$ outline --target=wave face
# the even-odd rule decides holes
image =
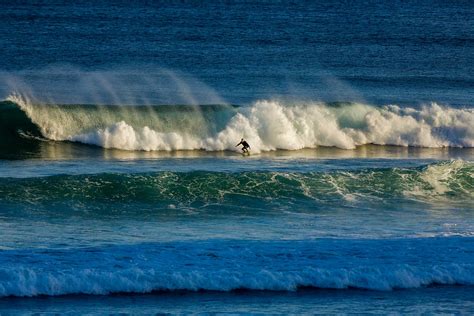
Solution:
[[[290,205],[294,207],[308,205],[313,209],[323,208],[347,202],[351,205],[359,201],[363,204],[372,201],[393,200],[399,204],[400,198],[431,203],[470,203],[474,197],[474,163],[457,160],[449,162],[433,164],[424,167],[403,169],[397,168],[363,170],[359,171],[310,172],[306,173],[249,171],[234,173],[197,171],[189,172],[163,172],[140,174],[63,175],[23,179],[7,178],[0,179],[0,204],[18,203],[36,208],[43,204],[47,209],[60,210],[83,209],[85,205],[103,210],[109,210],[112,204],[117,212],[124,212],[128,205],[132,211],[138,207],[142,215],[148,204],[153,212],[157,210],[181,209],[189,207],[201,208],[214,205],[222,211],[236,209],[235,205],[245,205],[263,209],[272,209],[272,206]]]
[[[74,105],[43,105],[30,103],[27,99],[17,95],[12,95],[7,99],[19,107],[36,126],[44,138],[59,141],[73,141],[108,148],[151,151],[193,150],[202,149],[210,151],[237,150],[235,145],[243,136],[251,143],[253,153],[280,149],[293,150],[323,146],[331,146],[347,149],[366,144],[430,147],[474,147],[474,109],[456,109],[434,103],[417,109],[391,105],[380,107],[356,103],[340,103],[336,104],[318,103],[286,104],[276,101],[260,101],[245,107],[236,107],[228,105],[197,106],[124,106]],[[0,106],[0,111],[5,112],[5,101]]]
[[[229,291],[238,289],[292,291],[302,287],[329,288],[333,289],[356,288],[376,290],[388,290],[400,288],[414,288],[436,284],[451,284],[474,285],[474,243],[472,238],[451,238],[431,238],[376,240],[324,239],[308,241],[243,241],[219,240],[159,243],[68,249],[47,249],[3,250],[0,260],[0,296],[25,296],[79,294],[105,294],[121,292],[142,293],[157,291],[186,290],[191,291],[201,290]]]

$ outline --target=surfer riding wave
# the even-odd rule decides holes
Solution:
[[[245,153],[249,153],[250,146],[244,139],[243,137],[241,140],[235,147],[238,147],[240,145],[244,146],[242,148],[242,152]]]

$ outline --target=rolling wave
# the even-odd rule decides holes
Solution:
[[[308,203],[313,207],[335,203],[365,201],[403,198],[435,203],[441,201],[470,202],[474,196],[474,163],[458,160],[454,160],[416,168],[406,168],[370,169],[358,171],[312,172],[307,173],[285,172],[266,172],[254,171],[233,173],[200,171],[184,172],[162,172],[138,174],[61,175],[46,177],[15,179],[11,178],[0,178],[0,203],[18,203],[35,206],[42,204],[59,203],[63,202],[69,208],[86,205],[95,206],[104,204],[140,206],[148,205],[154,208],[172,209],[177,207],[217,205],[222,209],[235,205],[267,206],[273,203]]]
[[[474,285],[473,238],[447,237],[441,238],[387,239],[322,239],[299,241],[245,241],[221,240],[157,243],[65,249],[39,249],[3,250],[0,259],[0,297],[79,294],[140,293],[180,290],[193,291],[203,290],[228,291],[240,289],[254,290],[293,291],[303,287],[338,289],[355,288],[385,291],[402,288],[417,288],[435,284],[452,285]]]
[[[2,128],[2,138],[6,138],[3,129],[13,131],[25,129],[33,135],[40,133],[43,138],[59,141],[70,141],[110,148],[151,151],[194,150],[220,151],[225,150],[238,150],[234,145],[243,137],[249,141],[253,152],[269,151],[278,149],[291,150],[329,146],[347,149],[366,144],[430,147],[474,147],[474,109],[456,109],[434,103],[417,109],[391,105],[380,107],[357,103],[339,103],[335,104],[319,103],[284,104],[277,101],[258,101],[250,106],[238,107],[227,105],[191,106],[110,106],[88,105],[48,105],[34,104],[19,95],[11,95],[6,102],[0,103],[0,109],[6,116],[6,108],[11,108],[14,102],[28,117],[21,117],[17,127],[11,124]]]

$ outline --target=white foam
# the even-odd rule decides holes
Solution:
[[[117,292],[144,293],[159,290],[207,290],[228,291],[237,289],[294,291],[301,287],[343,289],[351,287],[374,290],[389,290],[397,288],[416,288],[433,284],[451,284],[474,285],[474,274],[472,238],[451,237],[447,238],[431,238],[380,240],[337,240],[327,239],[308,241],[229,241],[223,240],[144,244],[140,245],[99,247],[95,248],[60,250],[48,249],[4,250],[0,262],[0,296],[25,296],[79,294],[105,294]]]
[[[97,145],[106,148],[115,148],[129,150],[143,150],[147,151],[158,150],[163,150],[168,151],[184,149],[201,149],[200,140],[188,134],[180,134],[175,132],[167,133],[157,132],[146,126],[138,130],[127,124],[123,120],[105,129],[100,129],[92,133],[75,136],[68,138],[71,140],[89,144]]]
[[[17,103],[40,128],[45,137],[56,140],[71,140],[104,147],[131,150],[187,150],[202,149],[211,151],[228,150],[239,150],[234,146],[243,136],[250,143],[253,152],[267,151],[280,149],[293,150],[323,146],[331,146],[347,149],[352,149],[360,145],[371,144],[428,147],[474,147],[474,109],[457,109],[432,103],[417,109],[392,105],[381,107],[377,107],[361,104],[354,104],[334,107],[321,103],[286,105],[276,101],[259,101],[248,107],[239,108],[232,118],[226,122],[213,122],[225,125],[221,130],[211,133],[201,111],[195,110],[195,119],[191,118],[181,121],[177,119],[165,127],[162,119],[135,112],[132,107],[124,107],[118,114],[105,107],[96,113],[88,113],[86,109],[66,113],[57,107],[53,110],[31,105],[23,99],[16,96],[8,98]],[[189,126],[191,122],[195,122],[195,126]]]
[[[412,181],[417,184],[404,191],[404,195],[427,199],[432,201],[449,198],[449,193],[455,191],[459,193],[463,193],[474,198],[472,190],[472,185],[470,185],[474,179],[474,174],[469,166],[472,166],[472,163],[461,160],[452,160],[452,161],[430,165],[424,170],[420,172],[419,177],[420,181]]]
[[[425,269],[415,269],[409,266],[400,265],[390,271],[383,269],[366,267],[352,270],[344,269],[333,270],[313,268],[302,269],[296,273],[288,273],[263,270],[250,274],[237,271],[231,271],[221,270],[213,272],[162,272],[158,269],[149,269],[131,268],[114,272],[88,269],[56,273],[52,272],[44,273],[34,269],[13,269],[0,272],[9,274],[9,282],[3,282],[0,286],[0,296],[24,296],[82,294],[92,294],[101,295],[120,292],[139,293],[148,293],[153,291],[164,290],[170,291],[179,290],[195,291],[199,290],[228,291],[239,289],[282,291],[294,291],[301,287],[311,287],[337,289],[357,288],[386,291],[396,288],[416,288],[432,284],[463,284],[470,285],[474,284],[473,279],[469,275],[473,270],[471,266],[467,267],[456,265],[448,267],[429,267]]]

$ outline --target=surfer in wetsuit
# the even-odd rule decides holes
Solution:
[[[244,146],[242,148],[242,152],[245,153],[249,153],[250,145],[242,138],[240,142],[234,147],[236,147],[240,145]]]

